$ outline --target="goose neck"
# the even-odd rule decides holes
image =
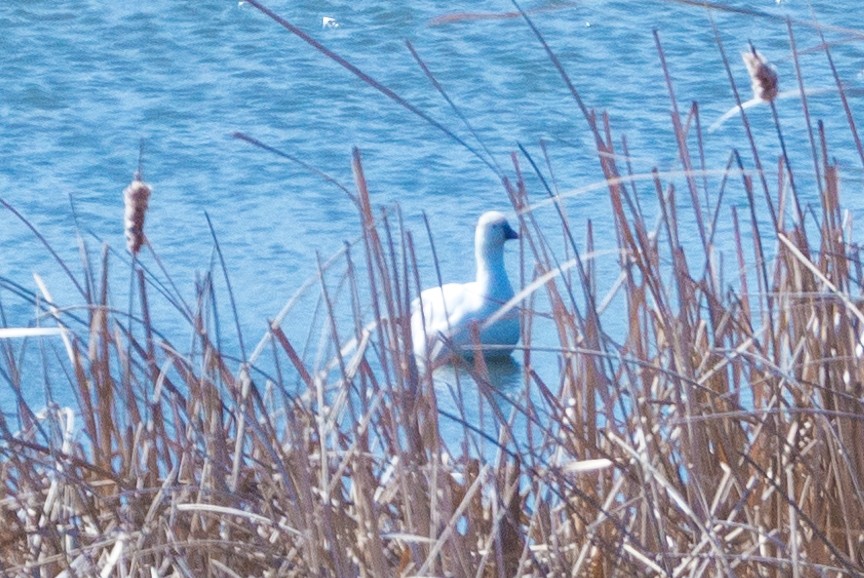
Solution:
[[[477,270],[476,273],[476,279],[479,286],[487,293],[512,291],[504,264],[504,255],[503,246],[494,248],[478,246],[475,254]]]

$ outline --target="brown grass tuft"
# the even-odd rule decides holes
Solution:
[[[145,242],[144,225],[145,218],[151,192],[150,187],[142,181],[140,173],[136,172],[131,183],[123,190],[124,206],[124,228],[127,248],[133,255],[137,254]]]
[[[750,77],[754,97],[768,102],[772,101],[778,96],[778,76],[776,71],[773,67],[760,52],[753,48],[751,51],[742,53],[742,57]]]

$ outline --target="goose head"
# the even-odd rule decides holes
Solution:
[[[511,227],[503,213],[496,211],[489,211],[480,216],[478,221],[475,233],[475,247],[478,259],[482,257],[489,257],[492,255],[503,251],[503,246],[506,241],[512,239],[518,239],[518,233]]]

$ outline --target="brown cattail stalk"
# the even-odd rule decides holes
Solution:
[[[753,47],[750,52],[746,52],[742,53],[742,58],[748,71],[751,81],[754,97],[769,102],[774,100],[778,94],[778,76],[774,68],[770,65],[765,57]]]
[[[151,189],[141,178],[140,170],[135,172],[132,182],[124,189],[124,203],[125,207],[124,218],[125,235],[128,249],[133,255],[137,254],[145,241],[145,236],[143,230],[145,217],[148,206]]]

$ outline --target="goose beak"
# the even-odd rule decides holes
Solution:
[[[508,224],[510,223],[505,223],[504,236],[505,240],[518,239],[519,237],[518,233]]]

